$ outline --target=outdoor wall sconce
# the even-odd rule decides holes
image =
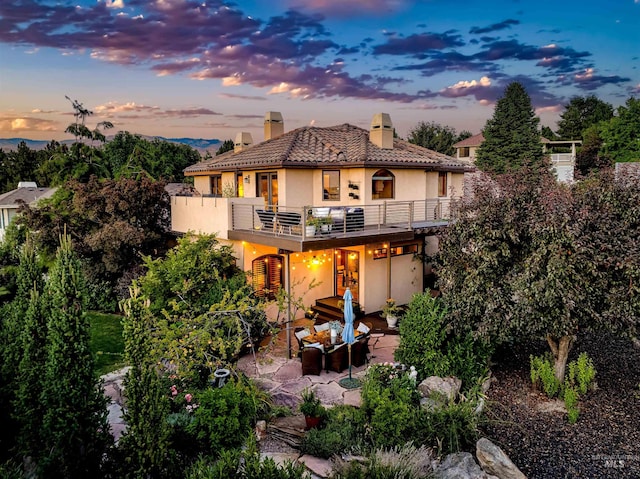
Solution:
[[[349,196],[350,198],[355,199],[359,199],[359,195],[355,194],[357,193],[351,192],[350,191]]]
[[[348,187],[349,188],[355,190],[359,190],[359,186],[355,183],[349,182]]]
[[[244,183],[249,184],[250,182],[250,175],[246,175],[244,178]]]

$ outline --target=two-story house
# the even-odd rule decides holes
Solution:
[[[308,305],[320,298],[341,297],[349,286],[354,298],[366,312],[379,311],[390,296],[402,305],[425,288],[425,271],[421,256],[438,246],[434,234],[452,218],[455,199],[462,195],[464,172],[470,170],[469,166],[453,158],[395,138],[390,115],[382,113],[374,115],[369,131],[349,124],[326,127],[303,127],[285,133],[282,114],[270,111],[265,118],[265,141],[254,145],[249,133],[238,133],[234,150],[188,167],[184,175],[194,177],[196,196],[174,196],[171,201],[172,229],[177,232],[216,233],[219,239],[233,247],[240,266],[251,272],[255,288],[267,295],[281,287],[288,288],[298,284],[297,295],[305,290],[313,277],[322,284],[306,292],[305,301]]]

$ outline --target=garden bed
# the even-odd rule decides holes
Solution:
[[[546,351],[546,344],[539,343],[518,347],[516,351],[502,351],[495,356],[494,376],[497,380],[488,393],[487,423],[482,432],[502,448],[529,479],[591,477],[640,478],[640,350],[634,348],[630,340],[598,335],[579,337],[569,358],[574,360],[579,352],[587,352],[594,362],[597,372],[596,381],[599,389],[588,393],[580,402],[580,415],[576,424],[570,426],[565,414],[554,407],[555,403],[544,395],[532,389],[529,371],[529,354],[536,355]]]

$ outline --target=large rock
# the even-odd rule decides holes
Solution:
[[[495,477],[486,474],[475,461],[473,457],[470,453],[465,452],[461,453],[450,454],[435,468],[433,477],[436,479],[491,479]]]
[[[483,470],[490,474],[497,476],[500,479],[526,479],[526,477],[513,463],[501,448],[492,443],[488,438],[481,438],[476,445],[476,456]]]
[[[418,389],[422,397],[438,400],[440,398],[445,398],[449,401],[455,400],[460,390],[462,383],[460,379],[453,377],[449,377],[443,378],[435,376],[430,376],[422,381],[418,386]]]

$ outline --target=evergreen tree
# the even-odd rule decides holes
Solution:
[[[35,458],[42,452],[42,443],[40,439],[40,433],[45,412],[44,405],[40,402],[43,388],[44,368],[46,359],[47,321],[42,306],[42,300],[38,289],[34,287],[31,291],[31,295],[28,308],[25,313],[23,328],[18,343],[21,347],[22,355],[19,363],[17,376],[18,388],[13,410],[19,429],[17,443],[17,448],[21,458]]]
[[[538,127],[539,119],[535,115],[530,98],[522,84],[514,82],[507,86],[503,97],[498,100],[492,118],[488,120],[483,131],[484,141],[477,151],[476,164],[481,170],[494,174],[499,174],[516,170],[529,163],[535,171],[544,158]]]
[[[31,242],[27,240],[20,252],[18,270],[16,275],[17,291],[12,302],[5,306],[0,332],[1,355],[2,361],[0,372],[0,385],[4,393],[0,398],[0,407],[2,411],[0,418],[0,424],[3,432],[0,436],[0,445],[5,452],[14,447],[17,432],[15,420],[19,420],[18,416],[12,413],[12,404],[17,402],[21,399],[18,389],[23,385],[17,373],[23,350],[23,345],[20,339],[29,316],[28,308],[30,308],[31,290],[35,288],[41,290],[43,281],[42,276],[42,271],[38,265],[35,250]]]
[[[561,119],[558,123],[558,133],[561,138],[571,140],[582,139],[586,129],[602,121],[609,121],[613,116],[613,106],[599,99],[593,95],[585,97],[578,96],[571,98],[570,102],[565,106],[565,111],[560,115]]]
[[[226,139],[222,144],[218,150],[217,149],[216,155],[220,155],[229,151],[233,151],[234,149],[234,141],[231,139]]]
[[[70,237],[62,236],[54,265],[51,269],[45,291],[47,302],[45,313],[48,317],[48,334],[43,393],[41,397],[42,407],[46,409],[41,430],[43,445],[39,466],[44,477],[62,477],[71,479],[93,477],[98,475],[103,457],[112,438],[107,421],[106,400],[99,381],[94,371],[94,362],[90,348],[90,332],[88,320],[84,314],[86,291],[80,264],[72,249]]]
[[[127,431],[121,439],[119,445],[125,459],[125,468],[131,477],[138,478],[147,477],[160,478],[167,469],[169,442],[169,430],[165,419],[169,412],[168,396],[163,392],[161,382],[151,352],[152,345],[151,328],[152,318],[149,308],[149,301],[144,301],[139,295],[137,287],[131,291],[131,297],[122,305],[125,313],[123,336],[125,340],[125,353],[127,362],[131,367],[125,379],[125,387],[127,399],[127,409],[124,417],[127,424]]]

